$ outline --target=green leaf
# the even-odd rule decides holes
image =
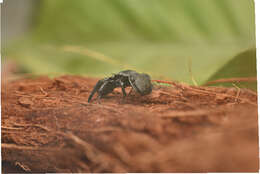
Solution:
[[[227,78],[234,78],[239,77],[237,78],[250,77],[256,77],[257,72],[256,71],[256,49],[250,49],[239,54],[229,61],[214,74],[210,77],[208,81],[210,81]],[[251,81],[247,82],[242,82],[238,83],[234,82],[226,83],[218,83],[218,85],[223,86],[233,86],[234,84],[239,87],[244,87],[251,88],[255,90],[257,89],[257,85],[256,81],[251,82]]]
[[[62,74],[66,73],[96,76],[104,76],[125,69],[133,69],[151,74],[153,79],[161,79],[176,80],[191,83],[195,81],[199,84],[203,84],[238,54],[245,50],[255,48],[254,1],[250,0],[138,0],[79,0],[75,1],[63,0],[44,0],[41,4],[37,21],[26,38],[9,47],[5,53],[6,57],[14,59],[27,71],[37,74]],[[191,60],[192,67],[188,67]]]

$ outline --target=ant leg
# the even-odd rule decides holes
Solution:
[[[123,94],[122,103],[123,103],[126,96],[127,96],[123,82],[120,82],[121,89]]]
[[[128,96],[132,93],[133,89],[132,87],[130,91],[128,94]]]
[[[125,99],[126,95],[127,97],[124,84],[121,80],[120,82],[120,86],[122,90],[123,96]]]
[[[92,91],[88,99],[88,102],[90,102],[94,94],[104,85],[104,81],[103,80],[99,80]]]
[[[97,100],[98,98],[98,103],[100,103],[100,98],[102,98],[104,94],[100,94],[100,91],[103,91],[104,88],[107,84],[108,83],[110,82],[107,80],[102,79],[104,80],[99,80],[91,93],[91,95],[89,97],[88,101],[89,103],[91,99],[96,92],[98,93],[98,97]]]
[[[100,99],[101,101],[102,96],[100,95],[98,95],[97,99],[97,103],[100,104],[101,104]]]
[[[124,99],[127,95],[126,94],[126,93],[125,89],[122,85],[121,87]]]
[[[103,91],[104,87],[106,86],[109,81],[104,81],[100,88],[99,89],[97,93],[98,93],[97,101],[100,105],[101,101],[100,103],[101,98],[105,95],[103,94],[101,94],[100,91]]]

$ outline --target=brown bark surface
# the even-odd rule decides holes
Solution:
[[[247,89],[212,87],[195,87],[184,84],[171,82],[172,86],[155,86],[152,93],[144,97],[134,92],[123,100],[121,90],[117,89],[98,103],[95,99],[89,104],[87,99],[97,80],[78,76],[64,76],[53,79],[43,77],[32,79],[21,79],[2,84],[2,162],[3,172],[130,172],[258,172],[258,131],[257,108],[257,94]]]

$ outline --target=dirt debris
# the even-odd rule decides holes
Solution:
[[[120,89],[116,89],[113,93],[102,99],[100,104],[95,100],[88,104],[87,99],[97,79],[88,78],[79,76],[62,76],[54,79],[46,77],[20,79],[2,84],[2,160],[3,172],[121,172],[258,172],[258,145],[257,94],[251,90],[245,89],[214,87],[196,87],[174,82],[168,82],[173,86],[155,86],[152,93],[147,96],[140,96],[136,93],[132,93],[123,100]]]

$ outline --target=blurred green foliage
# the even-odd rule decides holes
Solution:
[[[211,81],[219,79],[230,78],[234,78],[239,77],[237,78],[250,77],[256,77],[257,72],[256,71],[256,49],[252,49],[241,53],[236,56],[228,62],[222,67],[214,74],[210,77],[209,81]],[[255,90],[257,89],[256,83],[255,82],[251,83],[247,82],[248,83],[242,82],[238,83],[234,82],[230,83],[220,83],[217,85],[226,86],[235,86],[233,85],[240,87],[249,87]]]
[[[234,57],[243,51],[255,49],[254,0],[79,0],[75,1],[63,0],[42,0],[38,12],[36,21],[26,38],[8,47],[6,53],[7,57],[13,58],[29,72],[37,74],[57,74],[66,73],[99,76],[109,75],[114,72],[129,68],[149,73],[156,79],[169,79],[192,83],[191,75],[199,85],[218,77],[233,77],[256,76],[256,69],[255,64],[246,62],[255,59],[255,54],[250,53],[250,60],[245,55],[242,59]],[[233,58],[237,68],[233,71],[226,71],[232,64]],[[242,72],[239,68],[247,66]]]

